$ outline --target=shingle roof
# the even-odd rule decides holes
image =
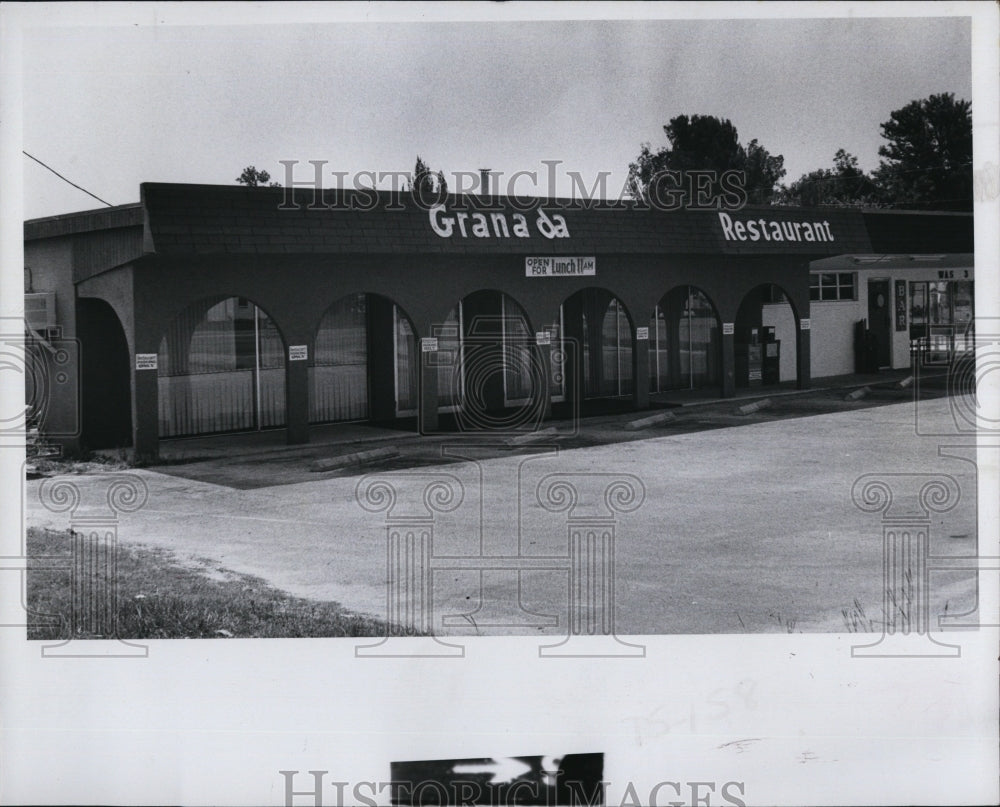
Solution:
[[[417,204],[408,193],[146,183],[141,186],[141,203],[25,221],[25,240],[144,225],[144,251],[165,254],[242,253],[413,254],[413,253],[452,253],[452,254],[796,254],[812,258],[846,253],[967,252],[973,251],[973,218],[971,213],[877,211],[835,208],[749,207],[728,214],[732,222],[767,221],[766,230],[783,223],[827,223],[834,239],[811,241],[799,236],[795,241],[751,238],[743,228],[741,241],[730,231],[728,240],[717,211],[638,209],[633,202],[582,202],[576,199],[516,200],[493,196],[487,204],[476,204],[476,196],[449,196],[444,210],[454,228],[450,238],[435,233],[428,210]],[[563,217],[569,237],[547,237],[541,230]],[[488,236],[479,238],[474,232],[472,212],[482,211]],[[519,210],[525,218],[526,238],[513,233]],[[498,234],[491,213],[497,213],[509,235]],[[749,235],[761,235],[762,226],[755,224]],[[460,224],[457,213],[465,212],[466,218]]]
[[[408,193],[315,191],[311,188],[282,189],[144,183],[141,194],[149,216],[145,249],[162,254],[197,253],[378,253],[539,254],[720,254],[795,254],[819,256],[871,249],[861,214],[853,210],[812,211],[788,207],[747,208],[732,215],[734,219],[764,218],[770,221],[805,222],[828,221],[837,238],[829,243],[725,240],[717,211],[661,211],[636,209],[633,203],[607,202],[585,205],[579,201],[538,200],[533,211],[524,213],[528,236],[518,238],[512,233],[518,209],[510,199],[494,198],[489,205],[475,206],[471,196],[449,197],[446,214],[463,211],[471,216],[463,221],[466,233],[463,237],[456,219],[450,238],[435,234],[428,209],[417,204]],[[570,237],[545,237],[537,223],[544,210],[543,228],[563,216]],[[489,236],[473,235],[473,211],[482,211]],[[498,235],[489,213],[496,211],[506,224],[509,237]]]

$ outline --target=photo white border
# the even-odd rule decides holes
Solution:
[[[537,659],[535,638],[464,639],[465,659],[354,659],[355,640],[219,640],[150,642],[147,659],[45,659],[13,629],[0,629],[0,719],[3,723],[0,798],[5,803],[284,804],[282,770],[328,769],[330,780],[386,782],[391,760],[604,751],[612,804],[630,780],[641,795],[658,781],[743,781],[747,804],[821,804],[989,803],[997,800],[997,630],[954,635],[963,648],[961,659],[852,659],[852,635],[645,636],[646,659]],[[4,4],[0,51],[0,316],[21,316],[22,291],[21,33],[32,26],[242,24],[350,21],[574,19],[972,16],[974,142],[975,170],[1000,167],[998,16],[996,4],[983,3],[565,4],[347,4],[333,8],[322,4]],[[999,317],[1000,206],[995,198],[976,202],[977,317]],[[10,450],[0,449],[3,556],[17,552],[23,512],[23,468]],[[1000,556],[997,495],[1000,479],[995,461],[979,463],[980,553]],[[999,573],[980,573],[981,614],[1000,612]],[[993,377],[979,394],[994,413],[1000,397]],[[6,386],[0,392],[5,412],[18,392]]]

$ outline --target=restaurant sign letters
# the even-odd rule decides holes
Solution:
[[[531,236],[531,226],[527,217],[521,213],[489,212],[491,213],[456,211],[449,213],[442,204],[429,208],[429,217],[430,225],[435,234],[443,238],[450,238],[456,235],[462,238],[527,238]],[[533,226],[543,237],[550,239],[570,237],[568,226],[563,216],[555,213],[549,214],[540,208],[533,213]]]
[[[827,220],[811,222],[787,221],[779,221],[763,218],[735,220],[726,212],[718,212],[719,221],[726,241],[831,242],[836,240]]]

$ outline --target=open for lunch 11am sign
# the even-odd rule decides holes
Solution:
[[[596,257],[545,257],[525,257],[525,272],[527,277],[572,276],[596,276]]]

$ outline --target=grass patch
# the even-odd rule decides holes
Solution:
[[[57,640],[68,639],[75,625],[75,638],[111,638],[112,633],[124,639],[221,638],[356,637],[417,634],[387,625],[385,621],[353,613],[336,602],[315,601],[288,595],[259,578],[195,562],[186,565],[168,551],[150,547],[118,544],[115,559],[115,596],[106,596],[102,602],[114,605],[99,624],[80,613],[73,621],[73,578],[71,572],[75,540],[81,543],[82,557],[93,557],[91,541],[68,532],[29,528],[26,545],[30,560],[27,575],[28,639]],[[78,590],[89,593],[103,590],[109,578],[90,563],[85,576],[75,580]],[[96,625],[105,633],[83,628]]]
[[[109,453],[95,453],[90,451],[74,452],[66,452],[58,456],[29,458],[28,465],[34,469],[35,475],[69,474],[76,474],[127,470],[136,466],[129,458],[128,450],[120,449]]]

